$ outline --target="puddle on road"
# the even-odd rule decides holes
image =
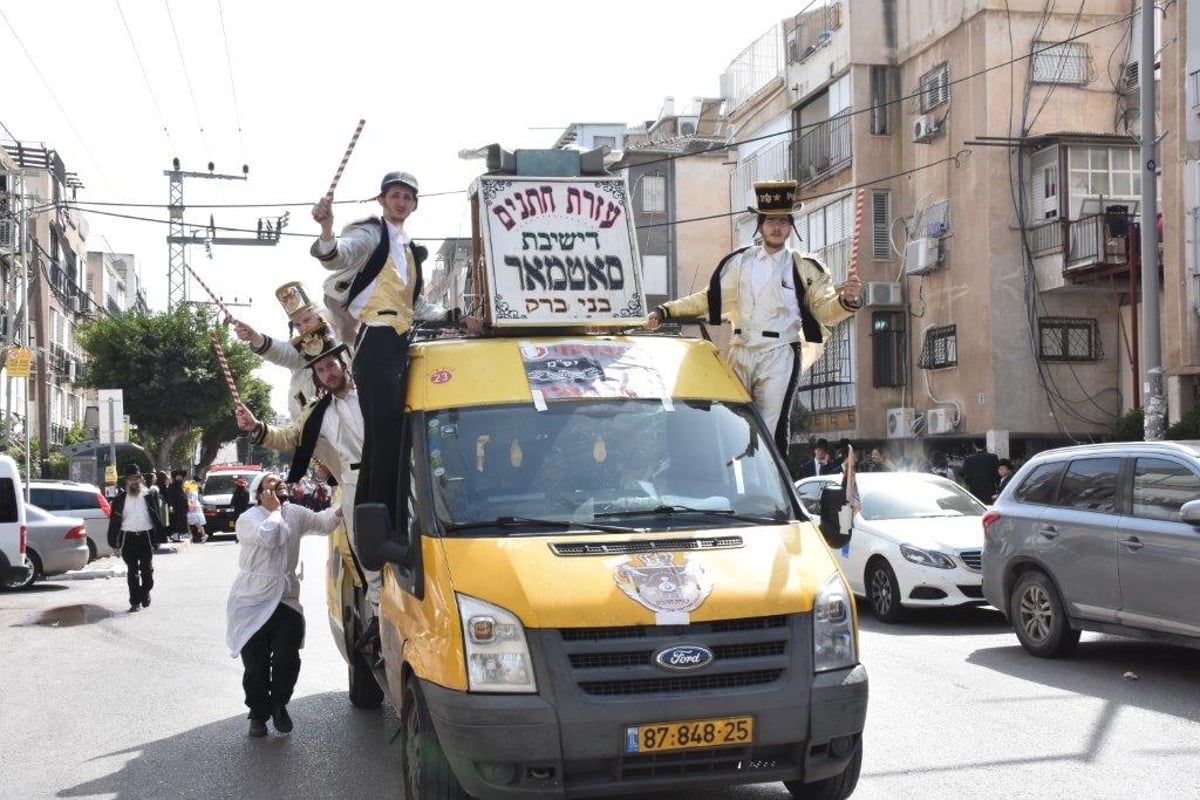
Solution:
[[[71,605],[46,610],[29,617],[22,625],[27,626],[62,627],[74,626],[94,623],[114,616],[114,612],[103,607],[92,605]]]

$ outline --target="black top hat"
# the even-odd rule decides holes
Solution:
[[[328,327],[323,326],[310,332],[296,336],[290,342],[305,360],[304,367],[309,368],[322,359],[346,350],[346,346],[337,341],[332,332]]]
[[[798,187],[798,181],[779,181],[756,182],[754,186],[757,208],[747,208],[748,211],[767,217],[780,217],[789,218],[803,207],[803,203],[795,201],[795,197]]]
[[[125,466],[124,473],[124,478],[140,478],[141,474],[140,469],[136,463],[129,463]]]

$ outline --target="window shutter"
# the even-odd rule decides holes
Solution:
[[[892,259],[892,254],[889,238],[890,216],[890,192],[886,190],[873,190],[871,196],[872,252],[872,258],[883,260]]]

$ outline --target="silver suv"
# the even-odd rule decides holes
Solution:
[[[1011,480],[984,518],[983,592],[988,601],[1007,615],[1023,648],[1039,657],[1065,656],[1076,646],[1084,629],[1200,648],[1200,588],[1195,567],[1200,549],[1200,442],[1162,441],[1087,445],[1046,451],[1030,459]]]

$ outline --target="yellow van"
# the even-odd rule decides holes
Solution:
[[[330,558],[330,618],[350,665],[351,697],[358,705],[379,705],[384,691],[402,719],[400,761],[407,797],[539,798],[645,793],[654,790],[784,781],[795,797],[845,798],[854,790],[860,769],[868,683],[858,656],[857,623],[849,589],[818,530],[802,516],[788,474],[744,388],[708,342],[671,336],[576,335],[430,340],[412,345],[403,462],[412,489],[402,520],[389,520],[384,506],[359,506],[357,520],[364,565],[384,570],[379,668],[354,648],[361,596],[344,542]]]

